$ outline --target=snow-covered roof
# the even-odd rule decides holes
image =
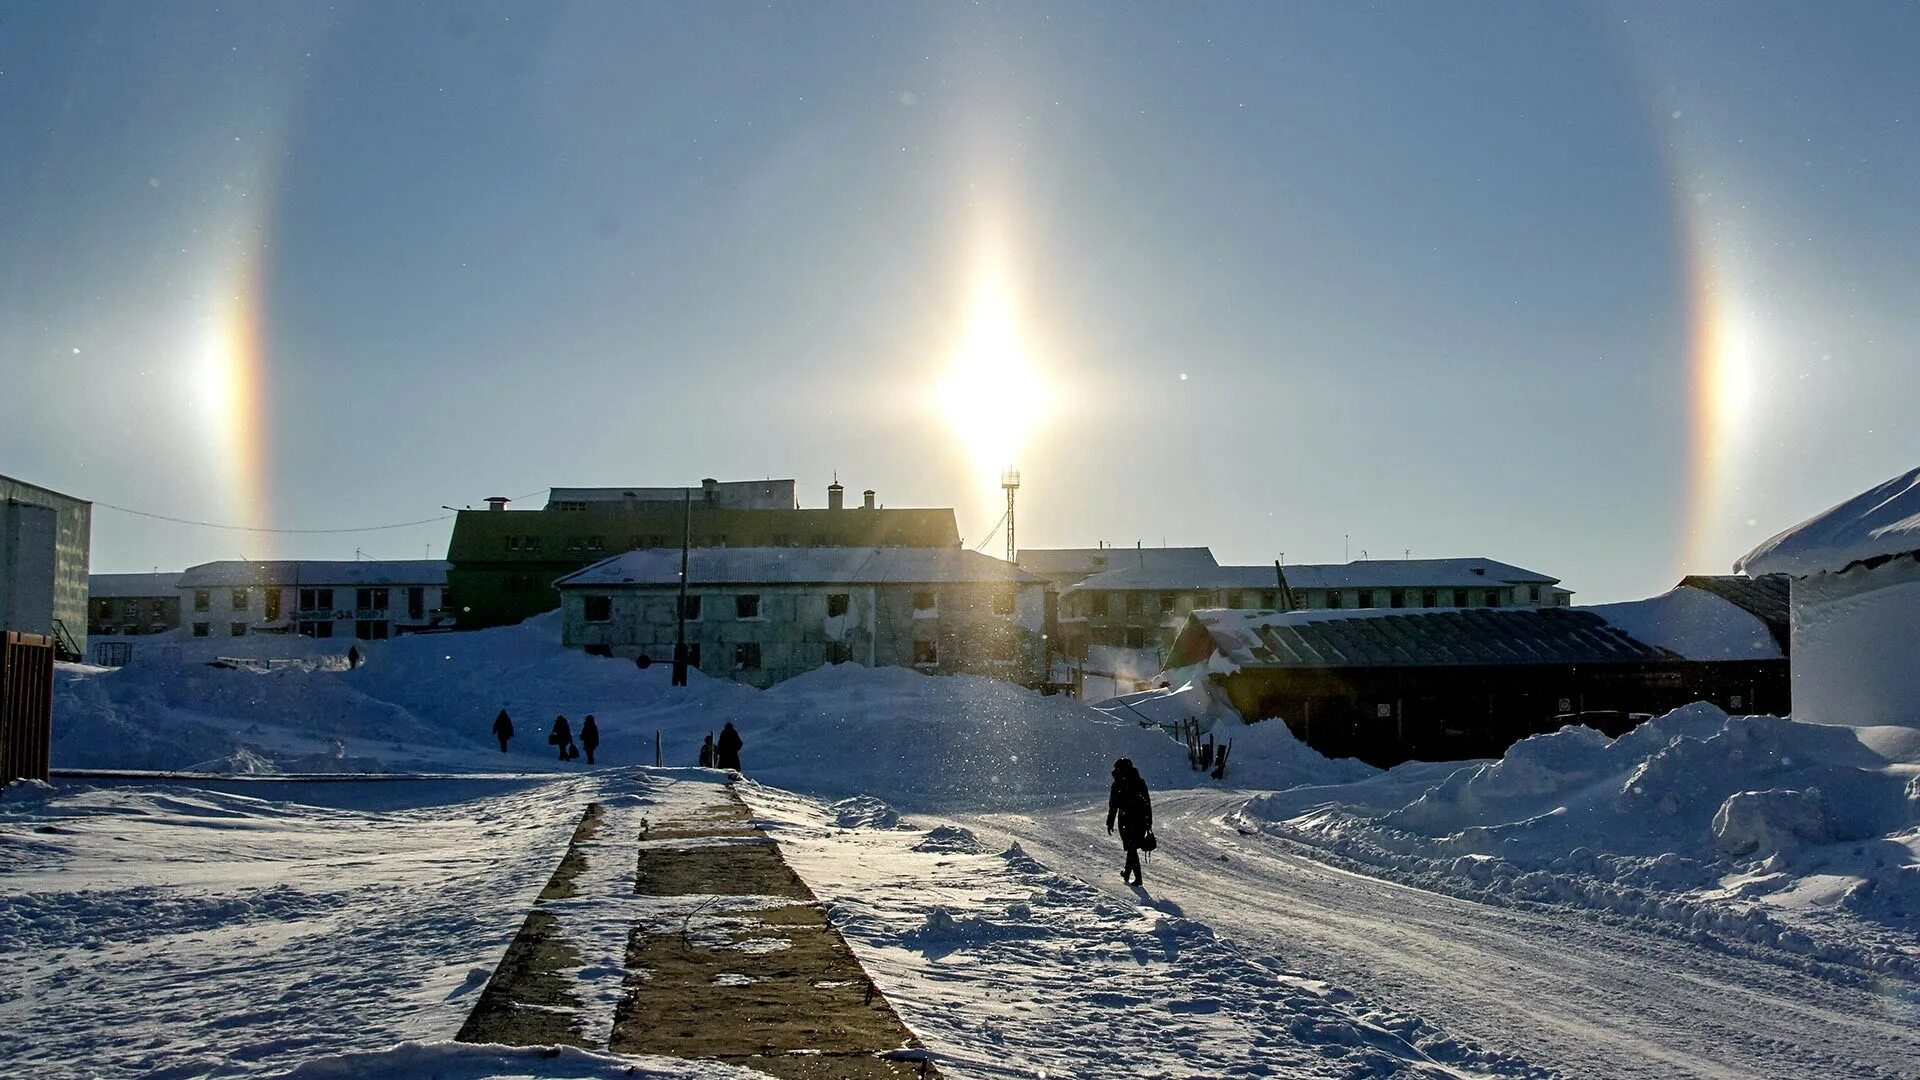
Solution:
[[[695,585],[841,583],[852,584],[984,582],[1045,583],[1045,579],[998,559],[961,548],[853,547],[783,548],[694,548],[689,554],[688,580]],[[555,581],[556,588],[678,584],[682,552],[671,549],[641,549],[608,558]]]
[[[1682,585],[1660,596],[1642,600],[1572,609],[1590,612],[1642,643],[1667,649],[1687,659],[1705,661],[1783,659],[1780,643],[1768,622],[1717,592],[1693,585]]]
[[[1781,573],[1802,577],[1823,572],[1839,572],[1856,563],[1920,551],[1920,466],[1831,508],[1763,542],[1736,562],[1734,571],[1754,575]]]
[[[1289,588],[1447,588],[1518,584],[1554,584],[1560,579],[1486,558],[1456,558],[1452,559],[1358,560],[1344,564],[1296,564],[1283,567]],[[1086,590],[1166,590],[1226,588],[1277,588],[1276,570],[1271,564],[1251,566],[1188,566],[1151,565],[1123,567],[1091,576],[1072,588]]]
[[[179,575],[178,588],[204,588],[258,586],[433,586],[446,584],[448,564],[445,560],[340,561],[300,560],[245,561],[229,560],[212,562],[191,567]]]
[[[89,595],[94,598],[136,598],[171,597],[177,594],[180,572],[154,573],[89,574]]]
[[[1218,567],[1217,561],[1208,547],[1148,548],[1098,548],[1019,549],[1015,560],[1023,569],[1046,575],[1088,575],[1129,567],[1185,567],[1197,570]]]

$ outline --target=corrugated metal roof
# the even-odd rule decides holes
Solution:
[[[232,560],[212,562],[188,568],[180,575],[179,588],[263,586],[432,586],[445,584],[449,563],[441,560],[357,561],[279,560],[257,562]]]
[[[1283,566],[1290,589],[1406,588],[1467,588],[1522,584],[1554,584],[1559,579],[1491,559],[1472,557],[1451,559],[1359,560],[1343,564],[1298,564]],[[1209,588],[1277,588],[1277,578],[1272,564],[1252,566],[1192,566],[1150,563],[1142,566],[1120,567],[1090,577],[1073,588],[1087,590],[1177,590]]]
[[[1240,610],[1208,610],[1194,613],[1225,658],[1242,667],[1402,667],[1625,663],[1677,659],[1679,654],[1640,642],[1592,613],[1574,609],[1477,608],[1410,613],[1372,611],[1352,614],[1319,611],[1254,613]]]
[[[89,575],[89,596],[96,598],[140,598],[177,596],[181,574],[177,572],[154,573],[93,574]]]
[[[693,548],[690,554],[688,577],[695,584],[752,584],[1013,582],[1042,584],[1047,580],[1004,561],[961,548],[833,547],[829,548]],[[645,549],[614,556],[555,581],[556,588],[678,584],[682,553],[673,549]]]

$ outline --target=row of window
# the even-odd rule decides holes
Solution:
[[[115,599],[98,599],[94,601],[96,618],[104,622],[115,619]],[[138,611],[141,601],[133,599],[127,599],[119,602],[124,605],[120,613],[124,617],[138,617]],[[153,618],[164,618],[166,614],[166,600],[156,599],[149,602],[150,613]]]
[[[355,620],[355,636],[361,640],[384,640],[390,637],[390,623],[385,620]],[[334,622],[330,620],[310,620],[299,622],[295,628],[299,635],[315,638],[330,638],[334,636]],[[211,637],[212,627],[209,622],[195,622],[191,624],[192,636],[202,638]],[[235,621],[228,624],[230,636],[237,637],[247,636],[248,623]]]
[[[334,610],[335,588],[301,588],[297,590],[298,611],[309,612]],[[391,606],[392,590],[387,587],[367,587],[353,589],[356,610],[384,610]],[[260,590],[265,621],[274,621],[281,618],[282,588],[265,588]],[[423,618],[426,611],[426,587],[406,587],[408,613],[410,618]],[[235,588],[230,591],[230,609],[237,612],[250,610],[251,589]],[[198,613],[211,610],[211,589],[194,589],[191,608]],[[451,594],[443,586],[440,600],[442,608],[451,607]],[[155,602],[155,615],[161,614],[160,605]]]
[[[1453,607],[1482,606],[1499,607],[1502,603],[1501,590],[1435,589],[1325,589],[1325,609],[1345,609],[1350,594],[1355,608]],[[1223,607],[1230,609],[1247,609],[1249,596],[1257,597],[1259,609],[1277,609],[1280,593],[1276,589],[1253,592],[1230,590],[1225,593]],[[1111,593],[1095,592],[1089,594],[1090,615],[1106,618],[1111,612]],[[1147,594],[1137,591],[1122,592],[1125,615],[1144,614]],[[1175,612],[1178,593],[1164,592],[1157,595],[1159,611],[1169,613]],[[1202,608],[1213,606],[1212,594],[1206,590],[1194,593],[1193,607]],[[1291,590],[1292,608],[1308,607],[1304,590]],[[1530,598],[1534,603],[1540,600],[1540,586],[1530,586]]]
[[[610,622],[612,615],[612,597],[608,595],[588,595],[583,597],[583,618],[590,623]],[[761,596],[757,594],[735,594],[735,617],[741,619],[758,619],[761,611]],[[826,609],[828,617],[846,616],[850,609],[850,592],[826,593]],[[930,591],[916,591],[913,595],[913,607],[916,612],[936,612],[938,607],[937,593]],[[1015,609],[1014,597],[1011,592],[997,591],[992,596],[992,607],[995,614],[1010,615]],[[702,616],[701,594],[688,594],[684,599],[683,617],[688,621],[698,621]]]
[[[744,642],[733,645],[732,672],[759,671],[762,666],[762,646],[758,643]],[[916,666],[937,666],[939,662],[938,645],[932,641],[914,641],[911,662]],[[829,642],[826,646],[826,659],[829,664],[837,665],[850,662],[853,658],[851,645],[844,642]],[[689,665],[695,668],[701,667],[701,644],[696,642],[686,645]],[[601,655],[611,655],[611,646],[588,646],[587,651]],[[1005,659],[1012,659],[1012,649],[1010,641],[1005,651]]]

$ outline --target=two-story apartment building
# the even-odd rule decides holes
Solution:
[[[764,687],[830,663],[912,667],[932,674],[975,673],[1038,687],[1046,678],[1047,581],[1003,561],[956,547],[696,548],[690,552],[685,628],[693,665],[706,674]],[[638,550],[605,560],[559,580],[565,644],[602,655],[670,662],[679,627],[680,551]]]
[[[435,560],[357,561],[283,560],[279,561],[219,561],[188,568],[178,580],[182,624],[191,637],[242,636],[252,633],[296,633],[315,638],[349,637],[378,641],[401,633],[452,628],[457,620],[447,582],[447,562]]]
[[[178,572],[159,573],[92,574],[89,579],[88,628],[90,636],[125,637],[164,633],[179,628],[181,603]]]

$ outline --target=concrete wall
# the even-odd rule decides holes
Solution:
[[[787,585],[699,587],[700,617],[687,623],[688,642],[700,646],[699,667],[704,674],[766,687],[837,660],[871,666],[909,666],[940,674],[969,672],[1036,686],[1044,678],[1044,585],[985,584]],[[629,659],[643,654],[663,663],[672,660],[677,590],[671,586],[624,586],[605,589],[568,588],[563,594],[563,641],[571,647],[605,648],[615,656]],[[605,622],[586,621],[587,597],[608,597],[610,615]],[[736,645],[758,645],[759,668],[736,668]],[[758,615],[744,618],[737,613],[739,596],[758,596]],[[829,597],[840,593],[847,597],[847,612],[829,616]],[[932,647],[932,663],[916,663],[916,642]],[[915,602],[919,594],[931,594],[934,606],[924,609]],[[1012,591],[1013,611],[1004,611],[1005,595]]]
[[[0,476],[0,623],[0,628],[46,634],[55,620],[62,622],[83,654],[86,648],[91,509],[90,503]]]
[[[1875,567],[1797,579],[1792,583],[1791,670],[1794,719],[1828,724],[1854,726],[1895,725],[1920,728],[1920,561],[1909,555]]]

